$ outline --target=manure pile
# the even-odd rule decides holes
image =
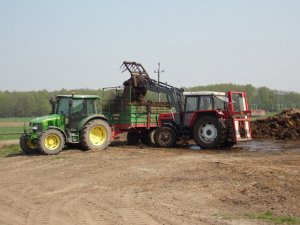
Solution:
[[[251,122],[252,127],[252,131],[253,139],[264,139],[287,140],[300,140],[300,109],[288,109],[274,116],[265,119],[261,119]]]

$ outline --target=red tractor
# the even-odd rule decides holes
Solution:
[[[179,101],[181,111],[177,113],[163,113],[159,115],[159,127],[154,134],[154,140],[156,144],[161,147],[170,147],[175,145],[176,141],[182,138],[193,138],[200,147],[206,149],[230,147],[240,141],[246,141],[252,139],[250,124],[250,118],[251,112],[248,107],[246,96],[246,93],[230,91],[228,93],[220,92],[183,92],[184,100],[181,104]]]
[[[245,93],[229,91],[228,93],[220,92],[183,92],[183,89],[177,88],[168,84],[151,79],[141,63],[123,61],[124,71],[129,71],[131,77],[123,83],[123,91],[111,100],[103,101],[103,113],[108,119],[109,123],[113,128],[113,134],[118,134],[124,132],[128,132],[127,139],[129,144],[138,144],[140,141],[145,144],[153,142],[158,146],[163,147],[169,147],[174,146],[177,140],[185,138],[193,138],[198,145],[202,148],[215,148],[230,147],[240,141],[251,140],[252,136],[250,126],[250,112]],[[147,101],[147,92],[161,93],[165,98],[165,102]]]

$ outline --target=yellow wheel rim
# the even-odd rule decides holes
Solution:
[[[61,141],[59,136],[55,134],[52,134],[48,135],[45,139],[45,147],[49,150],[56,150],[60,145]]]
[[[32,149],[36,149],[37,148],[37,144],[32,143],[32,142],[29,138],[27,141],[27,146]]]
[[[99,146],[104,144],[106,140],[107,136],[107,134],[106,129],[102,126],[96,126],[92,128],[90,132],[90,139],[91,143],[95,146]]]

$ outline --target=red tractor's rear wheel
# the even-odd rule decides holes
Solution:
[[[224,123],[223,120],[212,116],[204,116],[198,120],[194,126],[193,131],[193,136],[196,143],[202,148],[207,149],[211,149],[221,147],[224,142],[225,142],[226,134],[226,128]]]

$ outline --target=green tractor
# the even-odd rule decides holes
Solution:
[[[33,154],[39,152],[50,155],[58,153],[63,150],[64,146],[70,144],[79,144],[83,150],[95,149],[96,150],[101,150],[106,148],[110,142],[112,131],[105,116],[101,114],[97,114],[97,110],[96,103],[100,96],[92,95],[58,95],[56,98],[52,97],[50,101],[52,108],[52,114],[34,119],[24,125],[24,133],[21,135],[20,142],[21,149],[27,154]]]

